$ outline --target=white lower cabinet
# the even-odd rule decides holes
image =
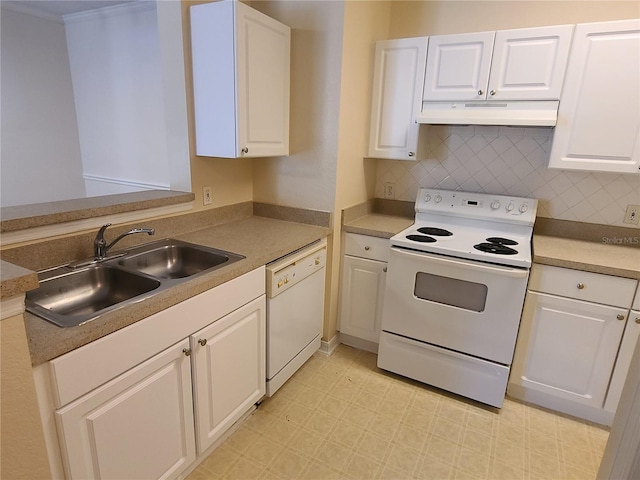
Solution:
[[[188,340],[184,340],[56,412],[56,418],[61,439],[68,478],[101,478],[105,479],[128,478],[146,479],[173,478],[196,459],[194,436],[190,362],[182,351],[189,348]]]
[[[627,335],[630,308],[637,284],[635,280],[548,266],[534,265],[525,302],[509,384],[508,393],[517,398],[600,423],[611,424],[628,365],[623,365],[621,345],[630,342]],[[622,375],[619,387],[611,380]]]
[[[266,318],[265,269],[261,267],[245,274],[37,367],[34,374],[53,478],[152,479],[180,479],[209,452],[214,443],[264,396],[266,372]]]
[[[232,425],[253,405],[264,396],[266,385],[266,324],[264,299],[257,299],[191,336],[194,367],[194,386],[195,414],[198,446],[198,453],[203,453]]]
[[[342,270],[339,325],[342,343],[377,352],[381,328],[381,320],[389,247],[387,239],[347,233],[344,238],[344,252]]]

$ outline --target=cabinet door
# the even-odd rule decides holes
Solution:
[[[56,412],[56,418],[67,478],[95,478],[112,479],[119,478],[141,479],[174,478],[195,460],[195,446],[190,361],[182,351],[189,348],[188,340],[184,340]]]
[[[488,99],[507,100],[556,100],[560,98],[574,25],[557,26],[500,31],[496,32],[489,82]]]
[[[234,2],[236,9],[236,40],[237,66],[238,156],[245,157],[279,156],[289,154],[289,105],[290,73],[290,28],[240,2]]]
[[[418,155],[418,146],[420,127],[415,121],[416,113],[420,111],[427,49],[428,37],[420,37],[376,42],[369,146],[369,157],[408,160],[415,160]]]
[[[625,324],[618,316],[625,320],[627,311],[623,309],[544,294],[528,292],[525,303],[514,359],[510,381],[521,386],[580,404],[602,408]]]
[[[615,412],[617,408],[625,381],[628,373],[635,347],[640,337],[640,310],[631,310],[627,320],[625,329],[608,392],[604,408],[608,411]]]
[[[199,454],[203,452],[210,446],[236,421],[264,396],[266,384],[266,331],[265,298],[263,295],[191,336],[194,367],[194,389],[196,428]]]
[[[343,270],[341,294],[340,324],[338,329],[343,333],[373,342],[378,343],[379,341],[382,310],[387,263],[345,255],[343,261]]]
[[[639,146],[640,116],[640,20],[619,21],[577,25],[566,74],[550,156],[549,167],[553,168],[628,173],[637,173],[640,166]]]
[[[430,37],[426,65],[425,80],[423,96],[423,101],[474,100],[484,100],[486,96],[495,32],[482,32],[478,33],[438,36]]]

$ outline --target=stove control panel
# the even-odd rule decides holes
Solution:
[[[537,204],[537,199],[480,193],[463,192],[431,189],[419,189],[415,207],[416,213],[437,213],[455,216],[482,219],[489,219],[501,222],[528,225],[533,225],[536,216]]]

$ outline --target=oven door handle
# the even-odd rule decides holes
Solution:
[[[429,262],[438,263],[442,265],[449,265],[459,267],[463,267],[470,270],[480,271],[484,271],[509,277],[519,279],[527,278],[529,273],[527,269],[514,268],[505,266],[489,265],[476,262],[470,262],[460,259],[448,258],[443,256],[439,256],[427,253],[416,253],[393,247],[392,246],[391,250],[401,255],[415,257],[416,261],[428,259]]]

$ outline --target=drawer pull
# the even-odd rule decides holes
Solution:
[[[369,251],[371,247],[370,246],[366,246],[364,247],[365,251]]]
[[[618,314],[617,317],[617,319],[621,321],[625,319],[625,316],[621,314]]]
[[[578,283],[577,286],[578,290],[579,288],[580,290],[585,288],[585,287],[584,283]]]
[[[199,339],[198,342],[201,346],[205,346],[207,343],[207,339]]]

